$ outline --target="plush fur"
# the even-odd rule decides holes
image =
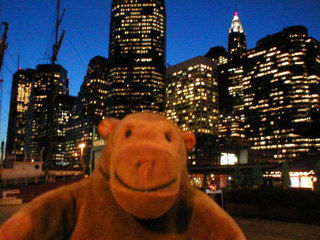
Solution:
[[[193,134],[188,132],[183,132],[172,123],[160,115],[151,113],[130,114],[122,120],[112,119],[103,120],[98,127],[99,135],[106,139],[107,143],[101,154],[98,165],[89,177],[79,182],[54,190],[35,199],[3,225],[0,231],[0,240],[19,240],[72,239],[76,240],[87,239],[93,240],[106,239],[130,239],[134,240],[181,239],[204,240],[215,239],[228,240],[245,240],[243,233],[231,217],[218,206],[215,202],[200,191],[190,185],[186,166],[187,150],[191,150],[195,145],[195,138]]]

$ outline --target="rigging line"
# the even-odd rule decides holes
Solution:
[[[6,63],[3,63],[3,67],[6,69],[9,74],[13,75],[14,73]],[[2,79],[3,77],[3,70],[2,72]]]
[[[75,52],[77,56],[77,57],[82,64],[83,66],[87,67],[87,65],[83,59],[81,57],[79,53],[75,47],[69,39],[70,38],[66,38],[67,42]],[[75,91],[75,89],[71,81],[69,81],[69,85],[71,90],[73,90],[74,93],[77,93],[77,91]]]
[[[78,34],[81,38],[90,51],[93,56],[94,54],[94,52],[91,46],[91,44],[89,44],[87,40],[86,40],[82,34],[82,32],[78,33],[76,30],[76,34],[77,32]]]
[[[84,66],[88,66],[87,65],[84,60],[85,59],[82,59],[80,54],[79,53],[77,49],[73,44],[72,41],[71,42],[67,36],[66,40],[67,42],[72,48],[75,52],[77,56],[80,61]]]
[[[13,62],[18,68],[19,66],[16,61],[13,57],[11,53],[7,50],[6,51],[6,52],[9,56]]]
[[[47,44],[45,48],[45,51],[42,51],[40,52],[44,52],[43,58],[41,59],[49,59],[52,57],[48,57],[46,56],[51,56],[51,53],[52,49],[50,48],[52,44],[54,33],[55,35],[55,29],[56,19],[55,21],[57,9],[58,6],[56,4],[56,7],[53,16],[52,16],[50,21],[51,25],[47,34],[47,36],[50,36],[48,41],[48,37],[46,37]]]

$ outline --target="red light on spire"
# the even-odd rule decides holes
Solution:
[[[235,16],[238,16],[238,12],[235,12]]]

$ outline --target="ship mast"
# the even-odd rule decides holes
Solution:
[[[57,16],[55,30],[55,42],[53,45],[52,66],[52,75],[50,79],[50,91],[49,96],[48,115],[49,113],[48,120],[49,134],[48,139],[47,152],[46,165],[46,169],[53,166],[53,148],[54,144],[53,140],[54,132],[53,134],[54,114],[54,108],[59,89],[60,82],[59,80],[55,81],[55,63],[62,44],[63,38],[64,40],[65,31],[63,30],[60,38],[58,41],[59,35],[59,27],[61,23],[66,9],[64,9],[64,10],[61,17],[60,16],[60,0],[58,0],[57,3]]]
[[[0,23],[5,27],[3,35],[1,40],[0,41],[0,76],[1,74],[3,63],[5,50],[8,48],[8,43],[6,42],[7,38],[8,27],[9,23],[5,22]],[[1,155],[0,174],[0,181],[3,176],[3,169],[4,151],[4,141],[2,141],[1,144]],[[1,122],[1,113],[2,95],[2,84],[3,80],[1,78],[0,80],[0,124]]]
[[[8,23],[6,22],[2,22],[2,26],[3,24],[5,28],[1,41],[0,39],[0,73],[1,73],[4,57],[5,50],[7,49],[8,45],[7,41],[6,43],[7,37],[8,27]]]

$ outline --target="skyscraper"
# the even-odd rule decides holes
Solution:
[[[245,62],[245,78],[243,82],[244,96],[244,107],[247,135],[252,142],[252,149],[265,150],[271,149],[277,151],[277,156],[280,161],[291,159],[299,155],[309,152],[313,149],[320,149],[320,139],[299,135],[297,131],[303,123],[313,122],[310,114],[314,111],[319,111],[320,101],[320,42],[308,36],[308,31],[305,27],[299,26],[285,28],[279,32],[258,40],[256,47],[247,51],[247,59]]]
[[[59,112],[61,102],[56,101],[55,106],[51,106],[49,99],[51,87],[51,79],[53,76],[54,83],[58,88],[58,95],[69,95],[69,90],[68,86],[69,80],[67,77],[67,71],[61,65],[41,64],[42,65],[37,65],[31,92],[27,113],[26,134],[25,149],[27,156],[27,160],[33,159],[37,161],[44,161],[47,151],[54,146],[49,146],[47,131],[48,129],[48,112],[49,108]],[[53,140],[55,141],[60,133],[61,129],[55,128],[57,130],[53,134]],[[57,123],[59,117],[55,113],[53,121]],[[53,165],[53,162],[50,162],[49,165]],[[57,99],[63,99],[63,97],[61,98],[57,97]],[[41,129],[46,130],[44,133]],[[56,142],[56,144],[60,144]]]
[[[130,112],[148,110],[158,112],[163,111],[165,83],[165,1],[163,0],[113,0],[112,5],[109,48],[109,62],[108,91],[106,104],[107,112],[107,116],[118,117],[119,119]]]
[[[244,92],[243,84],[244,78],[244,66],[243,66],[246,56],[246,52],[247,48],[246,43],[246,37],[245,32],[240,20],[238,12],[235,12],[229,31],[228,46],[228,52],[222,47],[212,47],[205,56],[209,57],[214,61],[219,63],[218,68],[219,109],[219,134],[222,146],[230,141],[233,146],[234,144],[233,140],[236,138],[245,138],[244,129],[244,110],[243,106]]]
[[[24,159],[25,137],[26,125],[26,114],[29,102],[29,98],[31,93],[31,88],[35,72],[35,70],[31,69],[20,69],[13,75],[12,84],[11,96],[10,107],[8,129],[6,149],[7,155],[7,159],[12,158],[16,161],[16,160],[21,161]]]
[[[99,123],[105,115],[105,106],[107,82],[107,68],[108,60],[105,58],[100,56],[96,56],[89,61],[87,73],[82,84],[73,108],[72,113],[67,125],[66,138],[65,144],[67,148],[65,165],[69,165],[73,166],[80,165],[80,150],[79,145],[84,143],[86,145],[83,151],[83,158],[87,168],[89,165],[91,144],[92,142],[93,128],[99,124]]]
[[[247,49],[246,44],[246,36],[239,17],[238,12],[235,12],[232,22],[231,26],[229,29],[228,51],[229,57],[229,61],[239,60],[243,57],[243,53],[245,53]]]
[[[228,81],[228,90],[233,99],[233,114],[243,120],[243,96],[244,98],[243,89],[244,91],[243,85],[244,75],[243,62],[247,48],[246,43],[246,36],[238,15],[238,12],[235,12],[229,32],[228,49],[228,64],[227,68],[228,74],[227,73]]]
[[[188,165],[210,165],[214,164],[212,160],[213,158],[213,147],[218,134],[217,130],[218,118],[218,98],[217,65],[218,64],[205,57],[199,56],[194,58],[167,68],[166,97],[166,116],[173,121],[183,130],[191,131],[196,134],[197,141],[197,145],[193,153],[188,156]]]

